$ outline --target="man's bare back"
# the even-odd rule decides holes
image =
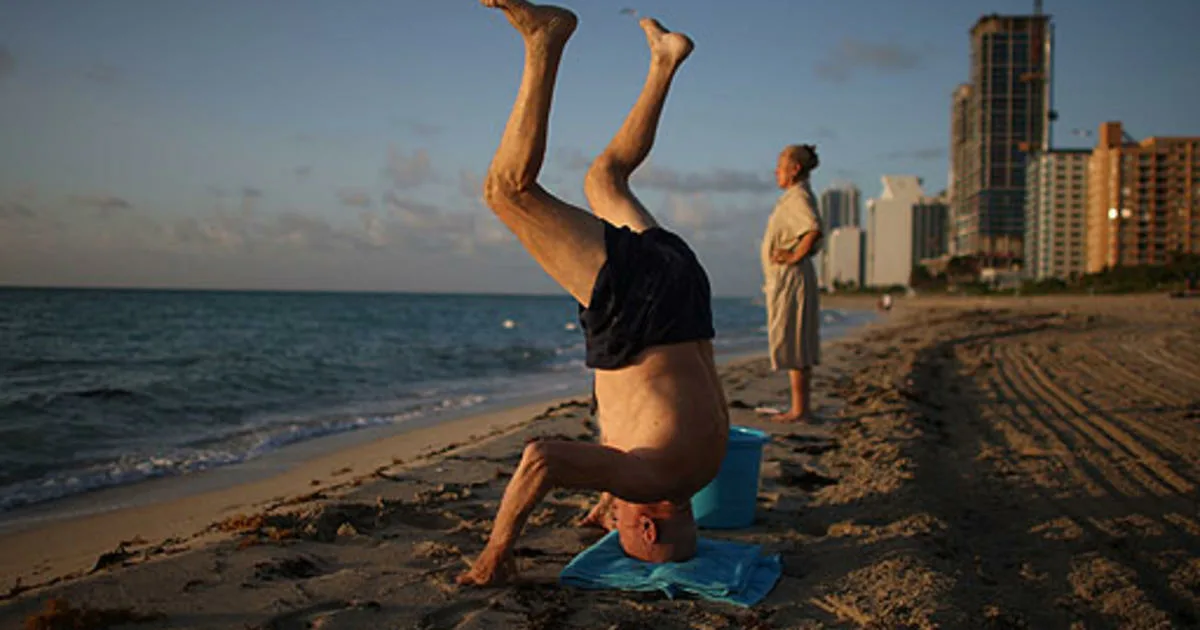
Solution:
[[[673,499],[688,500],[715,476],[725,452],[729,421],[723,392],[715,367],[711,343],[706,340],[648,348],[635,363],[618,370],[600,370],[596,372],[596,395],[599,402],[598,420],[604,444],[638,456],[661,467],[673,488],[664,489]]]
[[[724,396],[715,367],[712,344],[711,296],[706,273],[683,240],[660,227],[629,189],[629,175],[648,155],[671,80],[694,47],[690,39],[648,18],[639,21],[651,53],[651,66],[641,95],[616,136],[588,171],[584,189],[593,213],[576,208],[549,194],[536,181],[544,157],[550,104],[561,55],[578,21],[568,10],[516,0],[481,0],[483,5],[500,9],[525,41],[525,62],[520,88],[484,188],[485,200],[543,268],[580,303],[590,366],[595,368],[601,444],[566,441],[541,441],[528,444],[501,501],[488,544],[470,569],[458,577],[459,584],[487,585],[504,582],[515,573],[512,549],[534,506],[553,488],[596,490],[611,503],[614,527],[627,554],[646,561],[684,560],[694,554],[697,536],[690,498],[714,478],[724,457],[729,424]]]

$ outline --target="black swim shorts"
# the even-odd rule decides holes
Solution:
[[[585,337],[587,366],[598,369],[616,369],[628,365],[642,352],[651,347],[691,341],[712,339],[715,335],[712,318],[710,284],[706,273],[691,249],[681,238],[667,230],[656,227],[640,233],[605,222],[605,241],[607,258],[597,275],[588,308],[580,307],[580,321]]]

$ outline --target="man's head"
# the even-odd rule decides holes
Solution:
[[[697,531],[689,501],[679,504],[668,502],[648,504],[630,503],[614,498],[613,511],[621,545],[626,554],[637,559],[654,563],[687,561],[696,553]]]
[[[784,148],[778,158],[775,172],[777,184],[780,188],[786,188],[808,177],[811,172],[819,165],[819,158],[817,154],[815,145],[801,144],[795,144]]]

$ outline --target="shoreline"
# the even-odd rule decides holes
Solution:
[[[521,429],[549,410],[578,404],[591,394],[586,387],[553,396],[535,395],[422,418],[403,423],[345,432],[292,444],[257,459],[185,475],[144,480],[18,508],[0,516],[0,594],[19,583],[22,588],[73,578],[93,567],[96,558],[131,540],[208,540],[204,528],[233,514],[254,511],[296,496],[332,493],[356,487],[382,470],[471,443],[476,445]],[[726,369],[763,359],[765,352],[733,352],[717,358],[718,368]],[[822,342],[825,347],[852,339],[878,322],[878,317],[866,317],[864,322]],[[823,301],[822,308],[865,311],[862,299]]]

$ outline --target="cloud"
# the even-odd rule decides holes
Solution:
[[[342,204],[350,207],[363,208],[371,207],[372,201],[370,194],[361,189],[349,188],[342,188],[337,191],[337,197]]]
[[[772,207],[772,203],[742,203],[738,204],[720,203],[707,193],[668,193],[665,198],[663,222],[684,235],[686,239],[712,243],[746,240],[765,227],[765,223]]]
[[[704,239],[707,228],[714,227],[713,223],[719,223],[710,199],[705,195],[697,193],[689,194],[683,194],[669,193],[666,198],[665,208],[666,212],[666,221],[675,229]]]
[[[6,46],[0,44],[0,81],[14,74],[16,69],[16,59]]]
[[[482,202],[484,180],[482,176],[463,168],[459,173],[458,186],[458,191],[463,198],[473,201]]]
[[[571,171],[585,171],[590,165],[593,159],[585,155],[579,148],[558,148],[553,153],[555,163],[559,164],[564,168]]]
[[[344,245],[353,246],[358,242],[358,237],[354,234],[336,228],[322,219],[292,211],[275,216],[272,220],[261,225],[261,237],[270,243],[319,251],[328,251]]]
[[[152,286],[228,288],[455,291],[509,291],[561,293],[489,212],[445,212],[425,202],[398,199],[394,201],[415,214],[423,214],[421,221],[393,217],[384,211],[364,210],[327,218],[297,209],[250,214],[218,209],[185,217],[131,210],[103,220],[91,214],[80,215],[68,205],[27,209],[0,201],[0,282],[54,286]]]
[[[921,52],[897,43],[875,43],[847,37],[843,39],[830,56],[818,62],[814,69],[819,78],[833,82],[841,82],[848,79],[859,71],[873,71],[878,74],[893,74],[918,68],[926,58]]]
[[[881,156],[886,159],[916,161],[933,161],[941,159],[945,157],[947,153],[946,147],[927,147],[910,150],[899,150],[886,153]]]
[[[307,179],[312,173],[313,167],[309,165],[304,165],[293,168],[293,172],[298,179],[303,180]]]
[[[630,182],[634,186],[676,193],[749,193],[766,192],[775,189],[775,183],[765,175],[760,175],[750,172],[724,168],[715,169],[706,173],[680,173],[669,168],[645,164],[634,172]]]
[[[428,139],[439,135],[444,131],[444,127],[435,124],[417,121],[409,122],[407,126],[411,134]]]
[[[388,217],[411,227],[422,227],[431,226],[437,223],[437,218],[442,212],[438,206],[414,200],[401,198],[393,191],[387,191],[383,197],[384,204],[388,211]]]
[[[123,81],[123,73],[118,69],[113,66],[102,62],[98,62],[81,71],[81,77],[102,85],[117,85]]]
[[[359,214],[366,245],[377,248],[386,246],[389,242],[389,229],[384,219],[375,213],[364,211]]]
[[[129,210],[134,207],[130,202],[120,197],[108,194],[89,194],[85,195],[77,195],[70,197],[70,201],[75,205],[96,209],[104,218],[109,216],[118,211]]]
[[[17,187],[15,196],[18,200],[25,201],[32,201],[38,198],[38,190],[35,184],[30,183],[26,183]]]
[[[390,118],[390,123],[403,129],[410,134],[415,137],[427,140],[435,138],[441,135],[445,130],[445,126],[438,124],[409,117],[404,117],[396,116]]]
[[[205,185],[205,192],[218,199],[223,199],[229,197],[230,192],[218,186],[212,185]]]
[[[769,177],[735,169],[722,168],[714,169],[706,173],[681,173],[668,167],[662,167],[644,163],[632,174],[631,181],[632,186],[675,193],[728,193],[761,192],[774,190],[775,184]],[[570,171],[585,171],[592,164],[592,159],[577,148],[559,148],[553,154],[555,163]]]
[[[481,204],[475,204],[475,210],[467,212],[450,212],[436,205],[401,197],[389,190],[383,197],[387,213],[380,218],[389,226],[389,240],[403,242],[408,246],[434,250],[449,247],[463,253],[474,254],[480,245],[488,246],[507,245],[515,242],[515,237],[491,212],[483,209]]]
[[[258,202],[264,195],[262,190],[256,187],[250,186],[243,186],[241,193],[241,212],[244,214],[249,214],[253,212]]]
[[[826,126],[821,126],[814,132],[814,138],[818,140],[824,140],[833,141],[838,139],[839,135],[836,130]]]
[[[403,189],[415,188],[435,179],[428,151],[420,148],[410,155],[406,155],[395,148],[390,147],[387,162],[384,168],[384,173],[396,188]]]
[[[19,219],[27,219],[34,218],[35,214],[32,208],[27,204],[17,201],[0,201],[0,219],[14,218]]]

